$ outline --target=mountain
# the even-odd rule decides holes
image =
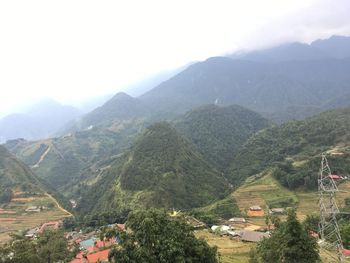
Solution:
[[[19,138],[24,138],[29,140],[33,140],[47,138],[56,134],[59,130],[61,128],[70,121],[80,115],[79,110],[70,106],[64,106],[53,100],[49,99],[44,99],[25,109],[23,113],[12,114],[0,119],[0,142],[4,142],[8,140]]]
[[[56,189],[71,197],[75,195],[75,191],[79,188],[79,184],[94,177],[96,170],[108,165],[109,160],[114,158],[114,156],[119,154],[129,147],[137,133],[143,128],[142,124],[134,122],[125,122],[110,129],[106,129],[94,128],[82,131],[73,132],[61,137],[35,141],[28,141],[21,139],[8,141],[5,145],[9,150],[30,166],[40,178],[44,179]]]
[[[236,54],[230,57],[212,57],[205,61],[192,64],[177,74],[138,97],[132,97],[124,93],[119,93],[102,106],[82,117],[80,122],[74,125],[73,130],[85,129],[91,126],[100,126],[107,127],[116,122],[139,119],[137,120],[152,122],[172,119],[188,111],[205,104],[215,104],[225,106],[236,104],[257,112],[270,119],[277,122],[282,122],[295,119],[303,119],[327,110],[346,106],[344,102],[337,103],[337,100],[349,95],[350,67],[350,58],[347,54],[347,48],[350,48],[349,37],[333,37],[327,40],[319,40],[310,44],[294,43],[284,44],[277,47],[245,53]],[[335,50],[340,50],[338,54]]]
[[[317,40],[311,43],[310,46],[321,51],[331,57],[340,59],[345,58],[349,58],[350,56],[350,37],[342,36],[333,36],[328,39],[321,40]]]
[[[23,163],[7,151],[6,147],[0,146],[0,186],[1,192],[8,188],[12,189],[19,188],[32,189],[36,191],[41,191],[40,187],[41,184],[31,170]]]
[[[237,104],[270,117],[278,121],[283,121],[299,118],[304,118],[312,114],[327,110],[327,103],[338,97],[349,93],[350,70],[350,59],[330,59],[299,61],[285,61],[277,63],[265,63],[232,59],[221,57],[216,57],[193,65],[140,97],[143,102],[149,105],[158,105],[156,110],[173,114],[186,112],[188,110],[201,105],[215,103],[219,105],[228,105]]]
[[[295,61],[300,61],[315,60],[331,58],[331,56],[326,52],[322,50],[307,44],[297,43],[286,43],[288,44],[283,44],[275,47],[259,50],[248,52],[247,53],[243,52],[238,53],[231,56],[232,58],[236,59],[253,61],[262,62],[270,62]]]
[[[192,63],[190,63],[186,65],[181,67],[169,70],[160,72],[140,81],[136,83],[135,83],[124,89],[126,93],[130,94],[131,96],[135,97],[139,96],[152,89],[152,88],[169,79],[177,74],[182,71]]]
[[[118,93],[100,107],[83,116],[75,125],[75,129],[85,129],[91,126],[107,126],[111,125],[115,122],[118,122],[126,120],[143,119],[151,114],[151,109],[140,100],[132,97],[125,93],[122,92]]]
[[[69,207],[68,201],[60,194],[51,188],[47,183],[36,176],[26,164],[19,160],[13,155],[4,147],[0,145],[0,203],[7,202],[11,200],[12,193],[16,191],[23,191],[31,193],[40,194],[48,193],[65,207]]]
[[[179,131],[195,145],[208,162],[212,164],[219,170],[225,170],[238,150],[247,140],[251,135],[260,130],[269,126],[269,124],[267,120],[257,113],[236,105],[224,107],[220,107],[216,105],[205,105],[190,111],[175,120],[174,124],[177,130]]]
[[[264,49],[247,52],[241,51],[234,54],[229,57],[234,59],[254,61],[261,62],[268,62],[273,63],[285,61],[303,61],[327,59],[342,59],[350,57],[350,37],[344,36],[332,36],[331,38],[325,39],[316,40],[310,44],[300,43],[288,43]]]
[[[104,171],[98,182],[88,189],[79,203],[79,211],[97,211],[121,209],[128,209],[138,207],[158,207],[186,209],[206,205],[224,196],[229,187],[219,172],[209,165],[191,143],[185,139],[168,123],[163,122],[154,124],[144,131],[129,150]]]
[[[293,121],[277,126],[265,129],[253,135],[241,149],[236,154],[231,164],[228,174],[229,179],[234,183],[238,183],[250,176],[258,174],[266,169],[273,168],[275,178],[279,180],[282,185],[292,189],[298,188],[317,189],[317,177],[319,169],[321,157],[321,153],[328,153],[332,168],[333,173],[346,176],[350,174],[350,136],[349,132],[350,126],[350,109],[343,109],[326,112],[311,118],[301,121]]]

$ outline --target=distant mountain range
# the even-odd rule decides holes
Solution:
[[[350,106],[350,100],[346,99],[350,96],[350,37],[332,37],[329,39],[316,41],[309,45],[297,43],[287,44],[273,48],[229,57],[218,57],[210,58],[203,62],[195,63],[168,80],[163,82],[141,96],[134,98],[123,93],[118,94],[105,104],[83,117],[79,127],[84,129],[91,125],[98,125],[109,126],[113,121],[139,118],[155,120],[168,119],[204,104],[214,104],[226,106],[236,104],[255,111],[276,122],[282,122],[295,119],[303,119],[326,110]]]
[[[310,45],[294,44],[274,48],[259,54],[248,54],[239,58],[215,57],[192,65],[139,97],[133,97],[125,93],[118,93],[103,105],[67,125],[63,136],[34,142],[23,140],[10,140],[5,146],[34,170],[40,178],[46,180],[62,193],[77,200],[79,213],[99,212],[114,209],[126,210],[141,207],[160,207],[186,209],[204,206],[218,200],[248,177],[269,169],[281,184],[292,189],[298,188],[313,189],[315,181],[308,168],[316,169],[319,152],[342,148],[345,156],[341,162],[346,172],[348,151],[349,110],[337,109],[350,107],[350,60],[346,52],[348,38],[333,37],[328,40],[316,41]],[[332,53],[328,51],[338,47],[339,51]],[[337,110],[316,115],[331,109]],[[276,125],[272,122],[288,122]],[[299,118],[303,121],[289,121]]]
[[[45,99],[36,103],[27,109],[24,113],[12,114],[0,119],[0,144],[7,140],[19,138],[24,138],[30,140],[34,140],[46,138],[54,136],[61,127],[65,125],[70,121],[78,117],[80,114],[79,110],[70,106],[64,106],[53,100],[49,99]]]
[[[327,59],[342,59],[350,57],[350,37],[340,36],[333,36],[328,39],[321,40],[317,40],[310,44],[296,43],[289,43],[274,47],[255,51],[247,52],[238,52],[230,56],[232,57],[230,58],[247,60],[261,62],[271,62],[294,61],[320,60]]]

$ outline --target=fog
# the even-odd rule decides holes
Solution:
[[[80,104],[92,97],[115,93],[158,73],[175,69],[191,62],[205,59],[209,57],[231,53],[240,50],[248,50],[267,47],[287,42],[298,41],[308,43],[319,38],[327,38],[333,35],[350,35],[350,2],[346,0],[323,0],[207,1],[160,1],[45,1],[0,1],[0,116],[12,111],[20,106],[40,97],[50,97],[64,104]]]

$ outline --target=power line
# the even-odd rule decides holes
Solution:
[[[338,254],[339,262],[343,262],[344,258],[342,253],[344,249],[336,216],[340,213],[339,209],[336,202],[336,192],[339,191],[333,176],[330,168],[325,154],[322,155],[321,167],[318,180],[318,184],[319,204],[320,214],[319,231],[320,239],[319,244],[326,249],[335,249]]]

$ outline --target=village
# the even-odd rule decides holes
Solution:
[[[71,250],[77,249],[77,254],[71,263],[87,263],[108,262],[109,251],[114,247],[118,246],[118,243],[121,242],[120,233],[128,230],[124,224],[115,223],[103,226],[90,231],[76,229],[73,231],[63,233]],[[248,243],[254,243],[258,242],[264,238],[268,238],[275,227],[273,225],[265,226],[260,226],[253,223],[248,219],[241,217],[235,217],[228,220],[223,220],[222,224],[209,226],[192,216],[185,216],[188,223],[195,229],[195,233],[202,233],[205,231],[211,234],[226,238],[225,242]],[[26,238],[34,239],[44,232],[51,229],[55,230],[64,228],[62,221],[52,221],[28,230],[25,234]],[[250,218],[264,218],[265,211],[258,205],[253,205],[247,212]],[[269,209],[269,213],[283,215],[285,212],[285,208]],[[183,212],[174,212],[169,215],[174,217],[179,216]]]
[[[13,230],[11,227],[23,216],[36,218],[39,217],[41,221],[33,221],[33,227],[25,230],[22,235],[29,239],[36,239],[46,231],[55,230],[60,230],[65,231],[64,236],[67,241],[69,250],[75,252],[76,256],[69,262],[74,263],[84,263],[109,262],[108,257],[110,250],[121,242],[120,233],[128,230],[124,222],[106,225],[94,228],[81,229],[78,227],[69,230],[64,227],[64,218],[72,218],[72,214],[61,214],[55,221],[54,217],[46,217],[47,214],[53,212],[58,209],[51,201],[51,199],[46,196],[21,192],[16,192],[10,204],[6,207],[0,208],[0,221],[2,222],[0,230],[4,232],[9,232]],[[263,208],[261,205],[251,203],[251,206],[245,209],[240,217],[233,217],[226,220],[221,220],[216,224],[206,224],[192,216],[185,215],[188,224],[192,225],[195,232],[196,236],[205,238],[210,245],[218,245],[212,240],[219,240],[232,249],[231,253],[235,253],[236,247],[242,250],[246,257],[252,247],[258,242],[265,238],[269,238],[273,232],[275,228],[272,218],[285,219],[288,207],[280,207],[270,208],[267,206]],[[184,215],[181,211],[177,212],[173,211],[170,216]],[[308,233],[315,238],[318,238],[318,233],[312,231]],[[350,256],[349,251],[344,251],[346,258]],[[9,225],[6,229],[6,223]],[[49,220],[45,222],[45,218]]]

